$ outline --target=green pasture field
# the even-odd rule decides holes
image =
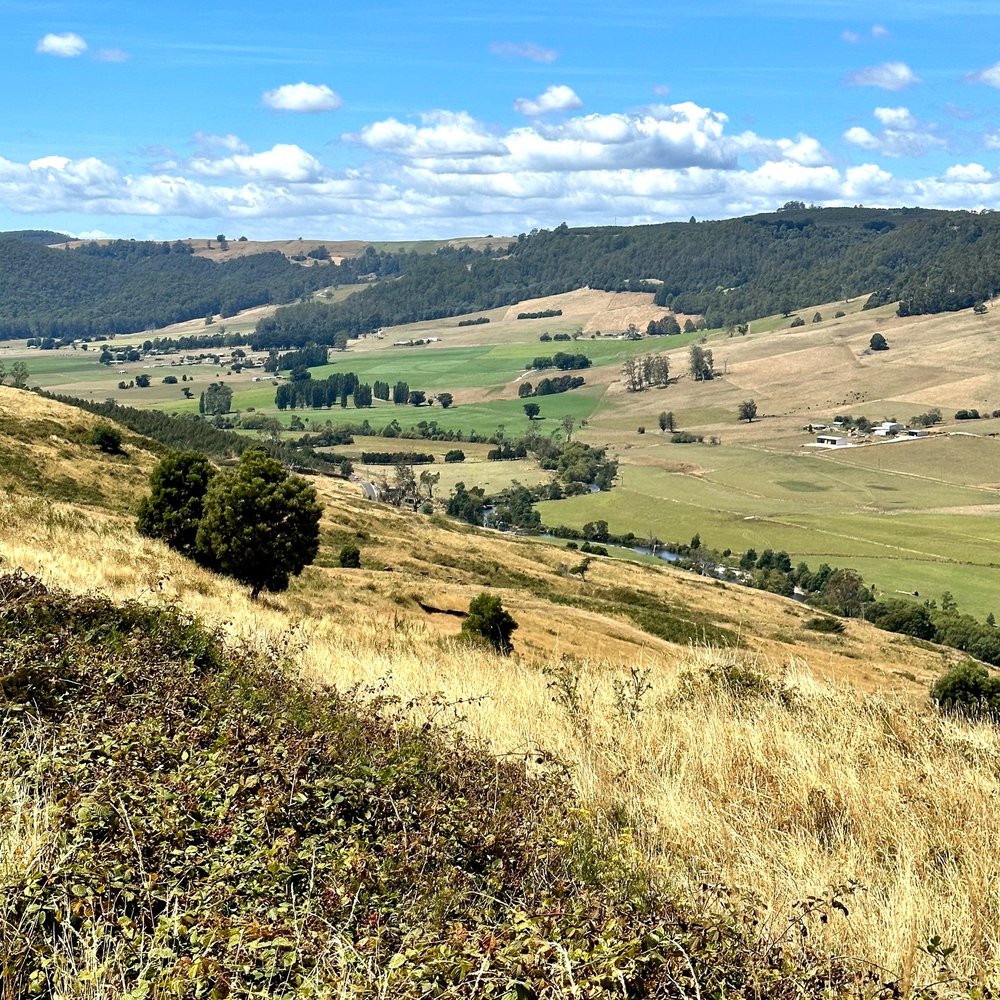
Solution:
[[[234,386],[233,409],[244,411],[252,408],[257,412],[275,418],[287,426],[296,414],[308,427],[312,420],[322,425],[328,420],[335,426],[367,420],[372,427],[381,429],[395,419],[404,430],[424,421],[435,421],[442,429],[490,434],[502,426],[509,437],[516,437],[530,426],[522,406],[529,400],[507,399],[454,405],[445,410],[438,405],[413,406],[375,400],[371,408],[358,409],[349,404],[347,408],[278,410],[274,406],[274,387],[270,385],[242,390]],[[604,390],[603,386],[585,386],[570,392],[540,398],[541,416],[532,423],[541,434],[548,434],[558,428],[563,417],[571,416],[579,423],[592,415]],[[172,413],[197,413],[199,398],[195,398],[154,402],[154,407]],[[130,390],[119,395],[121,401],[130,405],[141,405],[132,401],[141,390]],[[195,383],[196,394],[209,381]]]
[[[22,360],[27,364],[29,373],[28,383],[32,386],[39,385],[46,388],[52,388],[76,382],[81,377],[86,378],[89,374],[104,375],[103,368],[99,363],[100,350],[91,349],[85,352],[78,351],[52,352],[31,351],[24,354],[19,353],[16,360]],[[0,354],[0,361],[7,361],[5,354]],[[115,385],[122,376],[115,377]]]
[[[826,453],[828,461],[846,466],[873,468],[913,478],[973,485],[989,482],[1000,483],[1000,439],[959,435],[936,435],[931,439],[910,441],[900,440],[873,448],[840,449]],[[994,433],[1000,431],[1000,420],[965,421],[969,431],[983,433]]]
[[[708,547],[744,552],[747,548],[787,550],[794,562],[805,561],[814,569],[821,563],[855,568],[889,595],[898,589],[934,597],[949,588],[970,612],[982,615],[993,609],[1000,558],[1000,494],[994,490],[916,477],[911,472],[852,466],[821,457],[788,455],[737,446],[673,445],[670,457],[704,466],[704,475],[677,474],[650,467],[625,466],[614,491],[538,504],[545,524],[580,527],[588,521],[605,519],[613,532],[653,533],[667,541],[687,541],[697,533]],[[919,449],[932,441],[878,447],[905,449],[919,469]],[[996,448],[992,440],[982,440],[980,448]]]
[[[406,380],[412,389],[456,392],[464,388],[499,387],[523,380],[534,383],[542,378],[566,374],[583,376],[589,382],[595,369],[621,363],[628,357],[671,350],[692,342],[699,335],[692,334],[635,341],[581,339],[575,342],[520,342],[475,346],[448,347],[444,344],[379,349],[368,345],[340,354],[334,353],[330,365],[312,369],[313,378],[324,378],[333,373],[351,371],[367,383],[379,379],[393,383],[398,380]],[[551,368],[535,372],[528,367],[536,356],[552,356],[558,352],[582,354],[591,359],[593,368],[563,372]]]

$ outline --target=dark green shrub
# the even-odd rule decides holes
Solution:
[[[485,639],[499,654],[508,655],[514,650],[510,635],[519,627],[512,616],[503,608],[499,597],[483,592],[470,602],[469,615],[462,623],[462,632]]]
[[[935,640],[937,630],[926,607],[907,601],[890,600],[876,603],[865,609],[865,617],[879,628],[888,631],[912,636],[926,640]]]
[[[341,549],[339,555],[339,564],[341,568],[361,568],[361,553],[359,547],[352,543],[347,543]]]
[[[996,715],[1000,710],[1000,678],[990,672],[982,664],[970,661],[951,668],[934,683],[930,692],[931,699],[944,711],[972,718]]]
[[[89,440],[91,444],[96,446],[102,451],[109,454],[117,454],[121,452],[121,444],[122,438],[121,433],[118,429],[108,425],[99,424],[93,428]]]
[[[282,463],[262,450],[255,448],[244,452],[237,467],[216,475],[205,492],[203,512],[196,536],[196,550],[198,561],[247,585],[255,599],[263,589],[274,592],[287,590],[290,576],[300,574],[303,568],[314,561],[319,548],[319,522],[322,511],[313,486],[300,477],[288,475]]]
[[[837,618],[822,616],[816,616],[808,619],[802,624],[803,628],[809,630],[822,633],[839,634],[844,632],[845,628],[844,622]]]
[[[215,471],[206,457],[195,452],[170,453],[155,467],[150,477],[151,495],[141,500],[136,528],[144,536],[160,539],[183,554],[190,556],[194,554],[196,537],[203,510],[204,498]]]

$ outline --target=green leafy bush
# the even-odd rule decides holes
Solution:
[[[97,447],[102,451],[109,454],[117,454],[121,452],[122,435],[119,430],[109,425],[99,424],[93,428],[89,440],[91,444]]]
[[[510,635],[519,627],[514,619],[503,607],[499,597],[483,592],[470,602],[469,614],[462,624],[463,633],[474,636],[478,636],[487,641],[495,651],[503,655],[508,655],[514,650]]]
[[[930,692],[931,699],[944,711],[972,718],[997,715],[1000,711],[1000,677],[991,673],[981,664],[970,661],[953,667],[935,681]]]
[[[356,544],[348,543],[341,548],[339,555],[339,564],[341,568],[360,568],[361,564],[361,553],[360,549]]]
[[[178,610],[53,591],[21,572],[0,578],[0,769],[18,783],[4,809],[27,810],[30,843],[19,855],[16,824],[7,826],[15,848],[0,880],[0,982],[9,997],[98,996],[240,998],[477,996],[538,998],[564,996],[570,974],[578,996],[752,996],[781,1000],[858,994],[844,963],[814,950],[804,914],[764,941],[759,931],[763,913],[718,887],[675,898],[647,877],[632,848],[601,833],[583,809],[563,769],[541,767],[529,778],[521,758],[500,758],[461,736],[405,721],[413,711],[373,691],[309,691],[290,679],[281,649],[231,649],[194,618]],[[808,907],[817,925],[847,911],[835,889],[825,902]]]

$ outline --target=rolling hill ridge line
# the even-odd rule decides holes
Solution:
[[[871,306],[896,301],[903,315],[963,309],[991,297],[998,289],[995,269],[1000,227],[993,214],[919,209],[826,209],[791,206],[780,212],[732,220],[620,228],[573,229],[563,226],[506,240],[443,241],[383,252],[370,245],[348,244],[342,257],[330,253],[326,244],[285,245],[266,253],[247,254],[238,241],[203,242],[223,267],[215,273],[194,250],[202,241],[66,243],[60,233],[8,233],[0,241],[4,277],[0,337],[87,335],[99,324],[113,332],[135,332],[210,313],[227,315],[262,302],[286,302],[326,286],[364,283],[380,277],[399,277],[336,305],[320,321],[306,309],[285,319],[300,328],[311,322],[307,338],[328,344],[369,329],[469,312],[586,286],[604,290],[656,291],[657,304],[704,316],[711,328],[820,302],[872,293]],[[99,307],[74,307],[71,291],[86,286]],[[259,332],[259,339],[291,336],[270,319]],[[32,281],[42,276],[48,293],[42,300],[31,294]],[[50,238],[74,249],[56,251],[43,243]],[[156,298],[170,284],[170,300]]]

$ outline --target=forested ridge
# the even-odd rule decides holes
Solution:
[[[818,209],[791,202],[782,211],[731,220],[651,225],[533,231],[485,250],[445,247],[432,254],[378,252],[372,247],[336,266],[300,267],[279,253],[260,253],[218,263],[194,256],[188,243],[116,241],[60,251],[44,245],[62,235],[38,230],[0,234],[0,340],[18,337],[68,338],[148,330],[210,314],[225,317],[255,305],[292,302],[324,286],[380,281],[338,303],[310,301],[287,306],[259,323],[252,342],[256,348],[290,348],[311,343],[342,345],[348,337],[381,327],[466,314],[584,287],[610,291],[653,291],[658,305],[683,313],[704,315],[708,326],[717,327],[868,293],[870,306],[899,301],[902,315],[963,309],[1000,293],[1000,214],[918,209]]]
[[[272,303],[287,303],[327,285],[347,284],[398,273],[402,265],[398,255],[379,253],[370,248],[361,257],[346,259],[341,266],[301,267],[277,252],[254,254],[218,263],[194,256],[189,243],[118,240],[105,244],[89,243],[74,249],[54,249],[44,244],[67,238],[55,233],[26,231],[0,234],[0,340],[24,337],[72,338],[143,331],[209,315],[227,317],[245,308]]]
[[[1000,292],[1000,214],[917,209],[815,209],[796,204],[774,213],[716,222],[671,223],[638,227],[568,228],[522,234],[511,247],[482,251],[448,248],[414,260],[397,281],[380,283],[334,306],[312,303],[285,308],[259,322],[253,343],[258,348],[335,342],[378,327],[464,314],[585,287],[611,291],[655,291],[657,304],[678,312],[703,314],[709,326],[717,327],[871,292],[869,306],[898,301],[903,314],[945,311],[968,307]]]

